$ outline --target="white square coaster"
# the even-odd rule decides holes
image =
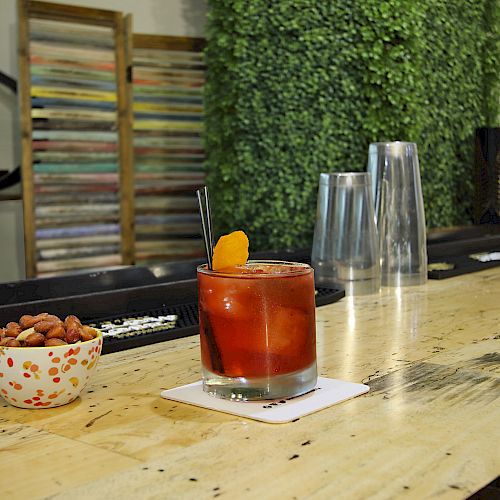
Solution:
[[[369,391],[369,387],[366,385],[322,377],[318,377],[318,382],[314,390],[301,396],[272,400],[239,402],[222,399],[209,395],[203,391],[201,381],[161,392],[161,397],[172,400],[248,418],[270,423],[286,423],[365,393]]]

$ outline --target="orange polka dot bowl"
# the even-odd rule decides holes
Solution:
[[[102,333],[98,331],[97,337],[88,341],[65,345],[46,347],[10,347],[0,346],[0,394],[7,402],[16,407],[30,409],[51,408],[68,404],[78,397],[92,376],[96,369],[101,352],[103,339]]]

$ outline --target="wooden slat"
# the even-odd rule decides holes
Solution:
[[[206,40],[204,38],[190,37],[166,36],[160,35],[138,34],[133,34],[133,42],[134,48],[158,49],[163,50],[180,51],[201,52],[204,48],[206,44]]]
[[[29,13],[29,17],[44,19],[57,20],[67,22],[105,26],[111,27],[115,25],[116,19],[116,11],[67,5],[33,0],[25,0],[24,2]]]
[[[28,5],[33,2],[25,0],[18,0],[18,13],[19,35],[18,44],[19,78],[20,114],[21,128],[21,140],[22,156],[21,167],[23,202],[24,237],[26,274],[27,278],[35,277],[36,271],[35,226],[34,197],[34,187],[32,167],[32,130],[31,111],[29,45]]]
[[[132,19],[130,14],[124,18],[117,12],[115,29],[116,51],[116,69],[118,105],[120,168],[121,179],[120,190],[121,220],[121,249],[123,264],[134,264],[134,183],[132,122],[133,118],[132,105],[132,85],[130,79],[132,64]]]
[[[94,446],[61,436],[55,436],[49,432],[30,426],[8,421],[2,418],[0,424],[2,431],[2,437],[0,448],[3,463],[7,463],[17,470],[22,470],[24,462],[28,461],[34,469],[44,468],[51,460],[47,460],[47,451],[70,471],[82,469],[82,457],[92,456],[92,476],[103,478],[107,476],[112,470],[116,472],[139,463],[139,460],[114,452],[106,450],[95,450]],[[67,474],[62,474],[59,467],[53,467],[51,473],[39,475],[27,474],[22,484],[6,481],[2,484],[2,498],[12,500],[33,497],[48,497],[69,489],[84,485],[87,481],[85,473],[78,479],[73,473]]]

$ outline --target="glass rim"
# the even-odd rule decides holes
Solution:
[[[338,186],[342,187],[371,185],[371,173],[366,171],[358,171],[354,172],[330,172],[332,173],[324,172],[320,173],[319,185],[323,186]]]
[[[305,275],[313,272],[313,268],[309,264],[290,261],[275,260],[257,259],[247,260],[245,265],[250,264],[279,265],[292,268],[287,272],[276,273],[266,272],[256,274],[244,273],[225,272],[221,270],[217,271],[207,269],[207,263],[197,266],[197,272],[209,276],[214,276],[231,278],[244,279],[277,278]],[[298,266],[301,269],[297,269]]]
[[[366,176],[367,172],[363,171],[355,171],[349,172],[345,171],[347,172],[321,172],[321,175],[330,176],[350,177],[350,176],[354,177],[355,176]]]
[[[413,142],[397,141],[393,141],[391,142],[378,142],[370,143],[368,150],[369,154],[373,156],[379,154],[393,154],[398,155],[405,154],[409,154],[413,153],[418,154],[418,149],[417,144]]]
[[[370,143],[370,146],[374,145],[375,146],[382,146],[401,145],[407,145],[416,146],[416,142],[406,141],[377,141],[379,142],[374,142]]]

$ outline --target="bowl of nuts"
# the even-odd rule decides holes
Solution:
[[[76,316],[70,315],[63,320],[56,316],[45,312],[34,316],[24,315],[16,322],[9,322],[4,328],[0,328],[0,395],[13,406],[32,409],[57,407],[69,403],[78,397],[95,371],[102,349],[102,333],[98,330],[82,324]]]

